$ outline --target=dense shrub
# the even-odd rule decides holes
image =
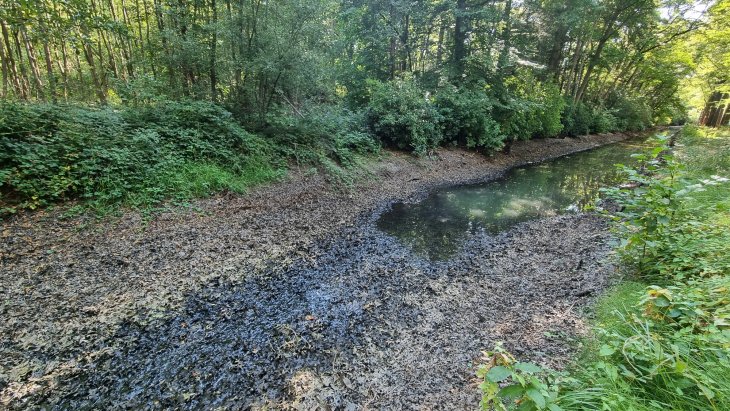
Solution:
[[[272,152],[272,146],[266,143],[260,138],[244,130],[233,118],[231,113],[216,105],[201,101],[193,102],[166,102],[123,111],[122,115],[131,130],[144,130],[158,134],[163,142],[171,145],[176,154],[182,155],[186,160],[219,162],[236,172],[246,167],[248,154],[255,153],[270,156]]]
[[[377,153],[380,149],[380,145],[373,136],[366,132],[367,127],[364,112],[357,113],[338,106],[314,106],[299,113],[280,112],[269,117],[267,129],[263,130],[265,135],[275,142],[276,146],[286,157],[293,158],[299,163],[326,163],[327,159],[331,159],[346,167],[353,166],[357,155],[364,155]]]
[[[570,97],[565,97],[566,107],[562,115],[561,121],[563,125],[563,133],[569,136],[577,136],[589,134],[593,123],[592,112],[586,104],[582,102],[574,102]]]
[[[541,123],[536,113],[540,110],[540,106],[537,102],[527,99],[511,96],[507,101],[498,107],[498,118],[501,119],[500,126],[509,141],[521,140],[527,140],[531,138],[540,131]]]
[[[516,75],[506,80],[509,93],[499,108],[498,118],[505,134],[512,140],[525,140],[535,137],[553,137],[558,135],[563,128],[561,117],[565,104],[558,87],[552,83],[542,82],[535,78],[529,71],[519,71]]]
[[[651,109],[644,99],[635,97],[631,97],[616,93],[609,98],[608,104],[615,112],[615,114],[618,119],[617,123],[620,130],[635,131],[641,131],[653,126],[653,117]]]
[[[563,129],[563,125],[561,121],[562,114],[566,105],[558,86],[552,83],[541,83],[535,88],[537,92],[538,100],[541,106],[537,113],[539,120],[540,118],[541,127],[537,134],[540,137],[554,137],[559,135]]]
[[[412,79],[400,79],[385,83],[373,80],[369,80],[370,97],[368,105],[368,122],[373,131],[385,144],[402,149],[410,150],[417,154],[422,155],[435,148],[440,144],[442,137],[440,126],[441,117],[425,91],[420,88]]]
[[[499,149],[503,144],[503,139],[499,125],[492,117],[492,108],[494,103],[484,91],[459,90],[450,85],[439,90],[434,101],[442,118],[441,123],[445,142],[452,142],[470,148],[476,148],[488,150]]]
[[[270,144],[242,129],[225,110],[209,103],[199,102],[191,103],[167,102],[144,107],[119,110],[108,108],[99,109],[69,106],[4,103],[0,107],[0,187],[3,197],[1,207],[7,212],[19,207],[33,208],[64,199],[83,198],[100,205],[126,202],[132,205],[151,204],[171,196],[185,197],[208,194],[213,191],[226,188],[241,190],[248,184],[272,178],[276,175]],[[193,169],[206,169],[207,173],[188,172]],[[230,182],[229,187],[221,186],[224,181]],[[208,176],[212,181],[203,181]]]
[[[600,107],[594,107],[592,111],[593,113],[593,123],[591,126],[591,131],[595,133],[605,133],[619,131],[619,123],[618,118],[614,115],[614,111]]]

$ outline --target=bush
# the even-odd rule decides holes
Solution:
[[[1,206],[6,213],[19,208],[34,208],[62,200],[77,198],[86,199],[98,206],[125,203],[135,206],[149,205],[171,197],[187,197],[192,191],[182,190],[178,178],[192,168],[201,167],[225,169],[230,175],[226,181],[238,180],[229,188],[240,191],[244,186],[275,177],[279,173],[271,166],[276,164],[270,144],[242,129],[226,111],[210,103],[199,102],[191,103],[167,102],[142,107],[117,110],[109,107],[98,109],[70,106],[3,103],[0,107],[0,147],[3,153],[0,159],[0,187],[3,197]],[[207,192],[195,191],[195,195],[203,195],[225,187],[213,184]],[[203,181],[197,187],[205,187]]]
[[[566,107],[562,115],[561,119],[564,134],[574,137],[589,134],[591,130],[593,123],[592,113],[589,107],[583,102],[574,102],[571,98],[567,97],[565,99]]]
[[[730,343],[730,301],[727,297],[730,269],[728,256],[730,240],[726,224],[717,225],[724,219],[711,204],[726,198],[725,178],[710,174],[718,169],[706,170],[694,176],[667,154],[667,147],[663,143],[649,153],[637,156],[639,163],[638,169],[624,169],[632,187],[609,191],[624,209],[615,216],[621,242],[618,248],[619,255],[644,279],[650,279],[655,285],[648,286],[634,308],[624,314],[616,314],[619,325],[597,329],[599,342],[598,359],[579,376],[582,383],[569,389],[560,403],[562,407],[571,403],[574,408],[597,408],[630,409],[642,404],[645,408],[690,409],[727,409],[730,405],[730,358],[726,350]],[[691,208],[697,195],[704,196],[703,213]],[[693,183],[690,177],[704,177]],[[689,159],[689,165],[700,159]],[[716,194],[706,195],[712,191],[721,191]]]
[[[531,364],[520,363],[499,348],[477,372],[482,381],[483,409],[491,405],[494,409],[567,410],[603,409],[630,410],[730,410],[730,299],[727,294],[730,287],[730,242],[727,200],[728,185],[725,178],[714,174],[730,171],[730,146],[727,139],[715,138],[701,139],[701,133],[686,127],[682,140],[683,167],[679,167],[661,144],[649,153],[640,155],[638,169],[625,169],[629,183],[623,189],[610,191],[624,208],[616,217],[620,244],[616,251],[643,280],[651,280],[654,285],[638,288],[635,283],[599,300],[597,313],[600,321],[594,328],[594,338],[588,340],[582,358],[574,364],[570,374],[544,371]],[[708,151],[715,162],[707,164]]]
[[[591,127],[592,132],[597,133],[603,133],[614,132],[619,131],[619,123],[617,118],[614,114],[614,111],[600,107],[594,107],[592,111],[593,111],[593,123]]]
[[[295,158],[298,163],[309,163],[330,166],[328,159],[332,159],[346,168],[354,165],[356,156],[379,153],[380,146],[373,136],[366,132],[365,117],[363,113],[354,113],[347,109],[337,106],[316,106],[303,111],[301,115],[289,112],[280,112],[268,117],[268,125],[264,132],[276,145],[283,155],[291,158]]]
[[[558,86],[552,83],[542,83],[538,90],[539,102],[541,106],[538,112],[538,116],[541,124],[541,129],[536,135],[540,137],[554,137],[559,135],[563,129],[563,125],[561,121],[562,114],[565,108],[566,104],[561,94]]]
[[[501,119],[500,126],[509,141],[523,140],[527,140],[531,138],[539,132],[541,128],[541,124],[540,120],[536,114],[540,109],[539,104],[534,101],[517,97],[510,96],[508,102],[499,106],[498,115]]]
[[[435,148],[440,144],[442,137],[440,125],[441,117],[425,92],[413,81],[409,79],[400,79],[385,83],[374,80],[369,80],[370,97],[368,105],[368,122],[374,133],[387,145],[412,151],[418,155],[422,155]]]
[[[498,345],[494,351],[485,353],[484,363],[479,366],[476,374],[481,382],[479,386],[482,393],[482,398],[480,402],[480,409],[487,411],[492,410],[505,411],[515,408],[512,404],[519,404],[519,410],[531,411],[548,410],[561,410],[556,403],[559,385],[555,381],[553,374],[532,363],[518,362],[514,356]]]
[[[499,107],[497,116],[500,120],[501,127],[510,140],[527,140],[534,137],[553,137],[558,135],[563,128],[560,118],[565,106],[558,87],[551,83],[540,82],[528,71],[518,71],[517,75],[511,77],[505,81],[508,91],[507,97]]]
[[[648,104],[642,98],[636,97],[631,97],[621,94],[614,94],[608,100],[608,106],[615,110],[615,115],[618,119],[618,127],[620,130],[635,131],[641,131],[653,126],[653,116],[652,111]]]
[[[450,142],[471,148],[489,150],[500,149],[503,145],[503,137],[500,132],[499,124],[491,117],[493,102],[486,93],[478,91],[459,90],[451,86],[441,88],[436,96],[435,103],[442,118],[441,123],[445,142]]]
[[[165,144],[170,144],[175,152],[182,155],[186,160],[219,162],[236,172],[246,167],[246,156],[254,153],[265,156],[271,156],[273,147],[260,138],[244,130],[233,118],[232,114],[221,107],[204,101],[193,102],[167,102],[145,106],[135,109],[126,109],[122,113],[131,130],[146,130],[158,134]]]

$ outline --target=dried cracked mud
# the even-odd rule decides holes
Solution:
[[[98,223],[84,217],[60,218],[63,209],[24,214],[2,223],[0,254],[0,408],[15,409],[476,409],[479,395],[473,375],[480,353],[500,341],[519,356],[559,369],[574,352],[574,338],[585,331],[582,310],[614,277],[605,220],[586,214],[548,218],[524,223],[497,236],[475,233],[456,256],[446,262],[430,262],[375,228],[376,217],[396,200],[414,201],[438,186],[490,180],[512,167],[622,140],[626,135],[603,135],[571,139],[533,140],[516,144],[510,153],[487,157],[460,150],[439,150],[433,158],[419,159],[393,152],[371,164],[352,189],[341,189],[318,174],[295,172],[286,180],[242,196],[224,195],[196,202],[194,211],[178,209],[158,216],[146,225],[135,212]]]

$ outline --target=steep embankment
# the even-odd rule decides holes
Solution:
[[[624,139],[623,134],[568,139],[534,140],[515,144],[510,155],[483,156],[460,150],[440,150],[435,158],[419,159],[393,152],[368,167],[371,175],[349,190],[334,189],[322,176],[296,172],[286,181],[259,189],[245,196],[221,196],[195,203],[200,212],[182,211],[160,215],[145,227],[134,212],[106,224],[88,224],[83,218],[60,219],[60,211],[25,214],[3,223],[0,251],[0,281],[2,298],[0,404],[16,409],[60,400],[67,406],[211,406],[290,405],[323,403],[355,407],[465,407],[476,403],[477,390],[470,385],[470,362],[500,339],[507,340],[515,351],[555,366],[570,351],[565,339],[582,329],[574,308],[591,292],[604,286],[611,267],[601,262],[608,250],[603,222],[592,216],[558,217],[525,224],[498,237],[474,236],[462,253],[449,262],[433,264],[418,257],[373,227],[374,213],[396,200],[414,198],[436,186],[491,179],[513,166],[538,161]]]

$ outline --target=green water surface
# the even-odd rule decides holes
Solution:
[[[621,178],[615,164],[632,164],[631,154],[643,151],[646,147],[647,138],[642,138],[613,144],[563,157],[547,162],[512,169],[502,178],[488,183],[450,187],[434,191],[422,201],[414,204],[397,203],[379,218],[377,225],[383,231],[394,236],[417,252],[434,260],[446,260],[455,253],[469,234],[482,230],[495,234],[524,221],[567,213],[579,212],[598,198],[600,188],[618,184]]]

